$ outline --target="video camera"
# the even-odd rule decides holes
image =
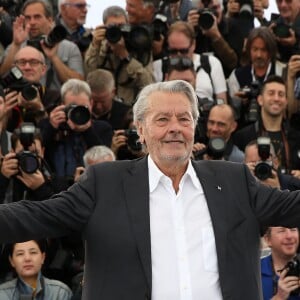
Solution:
[[[127,144],[130,149],[134,151],[141,151],[142,149],[142,145],[139,140],[139,136],[136,129],[129,129],[125,130],[125,133],[124,133],[127,138]]]
[[[15,129],[15,132],[19,139],[24,149],[23,151],[17,153],[16,156],[20,169],[24,172],[29,174],[33,174],[34,173],[39,169],[40,165],[39,161],[38,156],[37,154],[28,150],[29,148],[34,142],[35,135],[40,131],[36,128],[33,123],[25,123],[21,124],[20,128]]]
[[[63,40],[67,37],[67,31],[64,26],[60,25],[56,25],[51,31],[48,35],[42,35],[36,38],[27,41],[27,45],[35,48],[42,52],[43,52],[43,50],[41,46],[41,41],[44,41],[45,46],[49,48],[52,48]]]
[[[255,165],[254,173],[257,178],[262,181],[272,177],[272,170],[273,166],[272,161],[268,160],[270,156],[271,140],[269,137],[258,137],[257,139],[258,153],[261,160]]]
[[[245,97],[248,99],[248,107],[247,112],[245,117],[246,121],[250,123],[255,122],[258,120],[259,114],[259,110],[260,110],[259,106],[257,102],[257,98],[260,94],[261,86],[260,82],[256,81],[253,81],[248,88],[248,86],[247,86],[241,89],[240,91],[244,93]]]
[[[14,91],[21,92],[22,97],[26,100],[30,101],[36,98],[38,94],[38,89],[37,91],[38,86],[28,82],[27,80],[23,78],[23,75],[20,69],[16,66],[15,66],[11,68],[9,72],[4,75],[0,80],[1,86],[5,89],[9,89],[10,91]]]
[[[73,104],[70,104],[65,107],[64,111],[66,115],[67,119],[69,119],[74,123],[77,125],[83,125],[87,123],[91,118],[91,114],[88,108],[85,106]]]
[[[195,160],[202,160],[205,153],[206,154],[210,157],[208,158],[210,158],[214,160],[219,160],[224,158],[224,156],[226,148],[226,143],[224,139],[220,137],[213,137],[215,138],[210,138],[206,148],[202,150],[196,152],[194,155]]]

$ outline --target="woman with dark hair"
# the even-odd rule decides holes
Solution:
[[[46,300],[69,300],[72,296],[71,290],[62,282],[55,280],[49,279],[43,276],[41,271],[45,258],[46,241],[42,240],[32,240],[21,243],[15,243],[7,246],[7,250],[9,254],[9,260],[12,267],[13,267],[17,277],[0,285],[0,300],[18,300],[23,299]]]

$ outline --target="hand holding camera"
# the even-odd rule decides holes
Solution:
[[[65,122],[66,122],[66,115],[64,111],[65,105],[60,105],[56,107],[50,112],[49,120],[51,125],[56,129],[58,129],[61,124]]]
[[[17,175],[16,177],[21,181],[23,182],[25,186],[32,190],[35,190],[41,186],[45,181],[45,179],[42,173],[38,168],[35,173],[29,174],[21,170],[21,175]]]
[[[10,178],[13,176],[15,176],[19,171],[19,167],[18,160],[16,156],[16,153],[12,152],[6,154],[3,158],[1,166],[1,172],[5,177],[9,179]]]
[[[300,55],[298,54],[296,55],[292,55],[288,63],[288,78],[295,79],[295,78],[300,76]]]
[[[291,294],[296,290],[299,289],[299,274],[297,275],[289,275],[290,271],[289,267],[285,267],[280,273],[277,290],[275,297],[278,297],[278,299],[288,299]]]
[[[95,48],[96,48],[100,47],[103,40],[105,39],[106,29],[104,25],[101,25],[96,27],[92,34],[93,35],[92,44]]]

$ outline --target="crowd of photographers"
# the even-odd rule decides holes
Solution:
[[[223,159],[248,165],[254,176],[264,184],[282,189],[300,190],[300,112],[299,108],[300,88],[300,0],[275,0],[280,14],[273,14],[269,20],[265,18],[264,11],[270,3],[265,0],[126,0],[126,9],[116,6],[107,7],[95,29],[85,27],[85,19],[90,5],[84,0],[59,0],[55,1],[37,0],[0,0],[0,132],[1,136],[0,203],[25,200],[39,201],[68,188],[89,165],[107,160],[134,159],[148,154],[146,147],[140,143],[132,119],[132,106],[140,90],[151,82],[181,79],[192,83],[199,100],[200,117],[196,127],[193,159]],[[264,299],[300,299],[293,289],[295,277],[300,277],[300,262],[294,259],[299,243],[299,230],[269,228],[261,230],[272,253],[262,263]],[[72,289],[75,299],[79,299],[84,260],[84,247],[80,237],[76,232],[71,236],[48,241],[47,259],[43,269],[43,275],[62,281]],[[4,244],[1,259],[0,283],[12,278]],[[293,272],[286,268],[287,264]]]

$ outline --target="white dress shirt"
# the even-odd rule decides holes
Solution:
[[[211,220],[203,190],[199,180],[190,161],[186,172],[180,181],[178,193],[173,188],[171,179],[163,174],[157,167],[149,155],[148,158],[149,177],[150,197],[150,219],[151,241],[152,275],[152,300],[197,300],[201,299],[210,300],[220,300],[222,297],[219,282],[219,278],[215,240]]]

